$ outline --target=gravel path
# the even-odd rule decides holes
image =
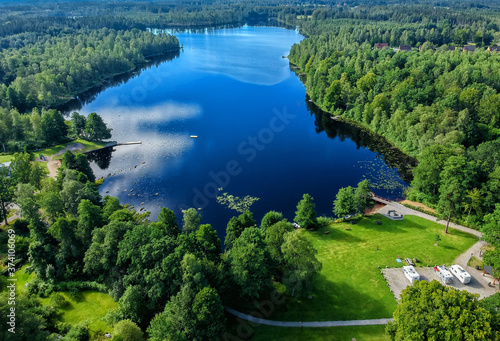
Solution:
[[[396,210],[398,214],[403,215],[411,215],[418,216],[431,221],[436,222],[442,225],[446,226],[446,220],[439,220],[435,217],[431,215],[414,210],[396,202],[385,201],[386,206],[381,209],[377,212],[387,216],[387,210]],[[476,230],[460,225],[450,222],[449,227],[452,228],[475,235],[476,237],[481,238],[483,234]]]
[[[241,318],[248,321],[260,324],[273,326],[284,327],[326,327],[349,326],[379,325],[384,325],[393,320],[392,318],[378,319],[357,320],[339,321],[319,321],[315,322],[289,321],[276,321],[259,318],[239,312],[229,307],[225,307],[226,310],[233,315]]]

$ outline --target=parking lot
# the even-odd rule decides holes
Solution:
[[[436,273],[432,267],[415,267],[415,270],[419,273],[421,280],[429,281],[436,280],[442,284],[448,286],[480,295],[480,298],[484,298],[492,295],[498,291],[499,287],[498,283],[493,287],[487,286],[490,281],[493,285],[493,277],[487,273],[483,278],[483,272],[467,266],[465,269],[472,277],[471,282],[467,284],[463,284],[454,276],[452,284],[444,284]],[[381,270],[388,284],[396,299],[399,300],[402,290],[411,284],[404,274],[402,268],[390,268]]]

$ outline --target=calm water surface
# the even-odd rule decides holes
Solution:
[[[314,197],[319,215],[332,216],[332,203],[339,188],[355,184],[366,178],[378,183],[390,178],[390,183],[404,184],[396,170],[386,165],[383,155],[366,148],[362,132],[353,133],[334,122],[322,123],[321,114],[315,115],[309,110],[304,87],[283,56],[288,54],[291,46],[304,38],[293,30],[262,27],[242,27],[199,33],[176,33],[184,49],[178,57],[143,71],[123,84],[107,89],[96,96],[92,102],[83,106],[80,111],[84,114],[98,112],[113,130],[113,139],[119,142],[142,141],[141,145],[119,146],[112,152],[100,153],[101,160],[91,163],[96,176],[106,178],[100,192],[116,196],[124,203],[150,210],[154,219],[162,206],[173,209],[181,223],[181,210],[191,207],[200,208],[204,223],[211,223],[223,239],[228,219],[236,213],[216,203],[215,197],[221,187],[223,191],[239,196],[252,195],[261,199],[251,208],[258,222],[266,212],[272,209],[283,212],[288,219],[293,220],[296,205],[303,193],[309,193]],[[401,195],[401,189],[394,191],[381,188],[375,191],[382,196],[395,197]]]

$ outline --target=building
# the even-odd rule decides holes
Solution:
[[[464,46],[462,51],[467,52],[474,52],[476,50],[476,46],[474,45],[466,45]]]
[[[456,47],[454,46],[448,46],[448,49],[452,51],[455,51],[456,49]]]
[[[410,45],[400,45],[397,52],[408,52],[412,51],[412,46]]]
[[[488,51],[493,52],[493,51],[500,52],[500,46],[489,46],[488,49]]]
[[[375,44],[374,48],[376,49],[380,49],[387,48],[390,46],[386,43],[375,43]]]

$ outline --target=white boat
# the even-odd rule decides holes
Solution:
[[[403,266],[403,271],[406,278],[413,284],[415,281],[420,280],[420,276],[417,272],[413,266]]]
[[[435,266],[434,269],[443,282],[443,283],[448,284],[449,284],[453,282],[453,276],[449,270],[444,265],[442,266]]]
[[[190,138],[198,138],[198,136],[196,135],[190,135]]]
[[[451,273],[456,276],[459,280],[461,282],[464,284],[468,284],[471,280],[471,275],[466,271],[459,265],[452,265],[450,268]]]

